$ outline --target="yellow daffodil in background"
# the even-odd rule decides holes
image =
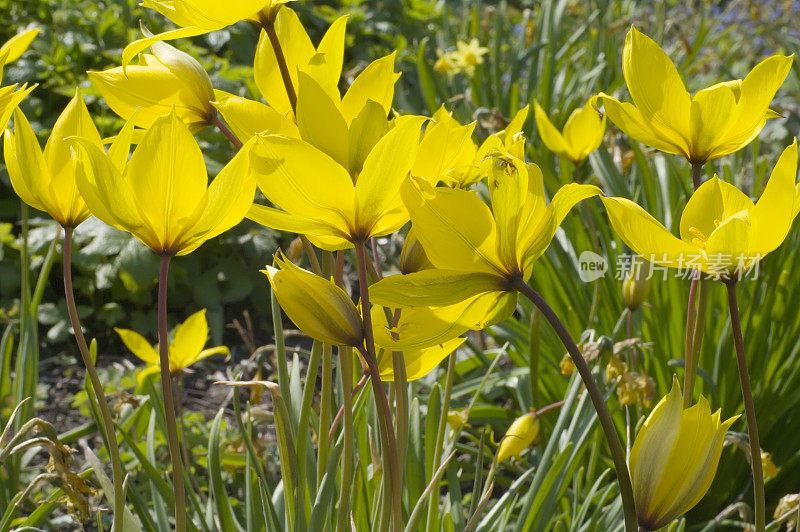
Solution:
[[[589,100],[583,107],[573,111],[567,119],[562,132],[558,131],[549,119],[539,103],[535,101],[535,114],[537,128],[542,141],[550,151],[575,163],[579,163],[588,157],[590,153],[597,149],[603,141],[606,123],[605,116],[601,117],[596,108],[597,96]]]
[[[464,73],[470,77],[474,75],[476,66],[483,63],[483,56],[488,53],[489,48],[480,46],[478,39],[474,38],[468,42],[459,40],[456,44],[456,49],[448,52],[437,51],[438,59],[434,66],[434,70],[441,74],[447,74]]]
[[[715,177],[701,185],[690,198],[683,212],[680,223],[680,238],[675,237],[659,222],[638,205],[628,199],[611,197],[602,198],[616,233],[635,252],[645,258],[667,267],[696,269],[718,278],[731,279],[738,277],[764,256],[778,247],[786,237],[797,212],[796,203],[797,141],[783,151],[758,202],[754,204],[749,198],[735,187]]]
[[[83,138],[76,138],[76,148],[83,172],[78,172],[78,187],[92,213],[107,224],[130,233],[158,254],[167,255],[184,255],[194,250],[205,241],[239,224],[253,200],[256,185],[249,165],[249,144],[245,146],[221,171],[209,186],[203,154],[188,128],[175,111],[156,120],[145,135],[127,163],[127,150],[135,119],[128,122],[107,155],[94,144]]]
[[[516,307],[516,286],[530,277],[535,260],[544,253],[564,217],[576,202],[601,193],[596,186],[570,184],[561,188],[547,206],[541,169],[509,154],[504,157],[494,156],[489,181],[492,210],[472,191],[432,187],[422,179],[412,179],[403,184],[402,197],[409,212],[415,234],[435,268],[414,273],[387,277],[370,288],[371,301],[389,307],[444,307],[451,310],[467,304],[473,308],[467,314],[473,323],[469,328],[487,325],[506,318]],[[461,320],[460,325],[471,325]]]
[[[130,120],[138,108],[134,125],[147,129],[159,118],[174,109],[183,122],[195,131],[210,123],[216,111],[211,103],[217,99],[208,75],[198,61],[189,55],[163,42],[156,41],[151,44],[152,55],[142,54],[138,65],[122,66],[100,72],[90,71],[88,76],[113,111],[126,120]]]
[[[75,227],[89,217],[90,213],[76,185],[76,164],[73,159],[71,144],[66,138],[76,136],[83,137],[98,150],[103,150],[102,140],[78,90],[75,95],[58,118],[43,152],[34,132],[22,111],[16,109],[14,120],[15,131],[5,130],[4,155],[13,188],[24,202],[35,208],[46,212],[64,227]]]
[[[229,349],[223,345],[204,350],[208,337],[208,328],[205,308],[193,314],[175,328],[172,341],[169,346],[169,369],[171,374],[178,374],[201,360],[216,354],[229,355]],[[148,375],[160,372],[160,364],[157,345],[153,346],[140,334],[132,330],[116,328],[114,329],[131,352],[147,364],[147,367],[138,374],[137,379],[141,383]]]
[[[275,256],[275,262],[278,267],[267,266],[262,272],[267,276],[280,306],[291,320],[306,334],[316,340],[334,345],[360,346],[363,341],[363,328],[360,313],[346,292],[329,280],[314,274],[297,266],[278,252]]]
[[[538,417],[535,412],[531,412],[515,419],[502,439],[497,455],[497,464],[512,457],[517,457],[537,440],[540,428],[540,422]]]
[[[401,200],[399,190],[409,171],[419,144],[420,127],[424,119],[420,117],[402,117],[395,122],[395,127],[381,137],[367,155],[360,173],[352,176],[346,168],[308,142],[274,135],[260,135],[254,138],[252,165],[258,177],[259,188],[277,208],[254,204],[246,216],[263,225],[280,230],[304,234],[318,247],[328,250],[348,248],[371,237],[389,234],[399,229],[408,221],[408,213]]]
[[[317,68],[316,76],[323,87],[336,87],[341,76],[344,53],[344,45],[347,17],[343,16],[335,20],[328,29],[317,47],[313,45],[310,38],[295,12],[289,9],[280,9],[275,22],[275,31],[284,55],[292,85],[299,93],[299,71],[307,71],[323,63],[322,68]],[[280,67],[273,46],[266,32],[262,30],[254,62],[254,75],[257,87],[269,105],[284,115],[293,111],[290,99],[286,92]],[[372,95],[377,99],[379,95]]]
[[[632,27],[627,35],[623,55],[623,74],[634,105],[623,103],[605,94],[600,94],[607,115],[614,124],[627,135],[658,150],[683,156],[693,163],[701,163],[737,151],[752,141],[764,126],[766,119],[777,115],[769,109],[770,102],[788,74],[794,56],[772,56],[759,63],[744,79],[718,83],[690,96],[674,64],[658,45],[651,39]]]
[[[4,67],[8,63],[17,59],[27,50],[33,40],[39,33],[39,29],[33,29],[16,35],[4,43],[0,48],[0,80],[1,80]],[[18,85],[13,85],[0,87],[0,128],[5,129],[11,115],[19,104],[36,86],[29,87],[25,83],[17,91]]]
[[[684,514],[697,504],[707,492],[714,478],[722,450],[725,433],[738,416],[722,422],[719,410],[712,414],[707,400],[703,396],[695,406],[684,409],[680,387],[675,379],[670,393],[659,402],[650,414],[636,437],[630,456],[630,466],[640,530],[657,530]]]

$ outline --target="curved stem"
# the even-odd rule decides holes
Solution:
[[[113,419],[105,396],[104,391],[82,330],[74,297],[71,266],[72,237],[73,227],[65,227],[63,258],[62,264],[66,303],[75,338],[88,375],[101,414],[107,447],[112,464],[112,476],[114,491],[114,509],[113,532],[122,532],[123,526],[125,500],[123,471]]]
[[[761,451],[754,404],[744,349],[736,292],[736,281],[726,282],[732,330],[736,353],[737,364],[742,392],[750,446],[752,475],[753,475],[754,503],[756,532],[763,532],[765,528],[765,500],[763,470],[761,458]]]
[[[169,364],[169,347],[167,317],[167,285],[169,266],[171,255],[162,253],[160,263],[158,294],[158,332],[161,382],[170,455],[173,472],[173,480],[175,507],[175,532],[186,532],[186,508],[181,449],[178,437],[176,418],[176,409]]]
[[[238,150],[242,148],[243,144],[236,136],[227,126],[220,118],[218,112],[214,112],[212,116],[211,121],[220,131],[231,143],[234,147]]]
[[[393,428],[392,417],[386,392],[379,373],[372,328],[367,276],[367,261],[365,243],[361,241],[355,245],[357,257],[360,293],[364,334],[366,348],[359,348],[362,355],[366,360],[370,377],[373,383],[373,393],[384,433],[386,448],[383,453],[388,481],[385,485],[391,499],[393,529],[397,531],[402,530],[402,487],[399,483],[399,459],[396,440]]]
[[[584,384],[595,409],[611,453],[615,468],[621,495],[626,531],[633,532],[638,529],[638,523],[630,475],[625,456],[625,452],[602,393],[592,375],[591,370],[586,362],[568,331],[552,309],[537,292],[521,279],[517,279],[514,287],[531,300],[549,322],[561,340],[570,355],[577,370]]]
[[[295,90],[292,82],[288,65],[275,29],[274,21],[266,20],[262,20],[262,25],[271,43],[286,91],[290,103],[293,111],[296,115],[297,99]]]

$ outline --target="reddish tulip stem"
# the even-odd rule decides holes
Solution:
[[[112,464],[112,476],[114,491],[114,505],[113,532],[122,532],[125,501],[124,479],[120,454],[112,415],[100,380],[88,346],[81,327],[74,296],[71,266],[72,243],[73,227],[65,227],[62,267],[66,302],[71,323],[79,350],[87,372],[96,401],[100,410],[107,447]]]
[[[698,189],[702,183],[701,180],[702,169],[704,162],[691,162],[692,174],[692,179],[694,190]]]
[[[736,291],[736,280],[726,281],[726,283],[733,336],[736,353],[737,364],[742,392],[749,439],[753,480],[754,498],[755,528],[756,532],[765,532],[765,499],[763,469],[760,444],[755,409],[744,348]]]
[[[243,146],[243,144],[236,136],[227,126],[220,118],[218,112],[214,112],[212,116],[211,121],[219,130],[231,143],[237,150],[241,149]]]
[[[185,532],[187,519],[181,448],[179,442],[176,419],[176,408],[169,363],[169,348],[167,314],[167,288],[168,274],[171,255],[166,253],[161,255],[159,276],[158,295],[158,332],[161,382],[171,462],[172,466],[175,508],[175,532]]]
[[[262,26],[268,37],[272,46],[285,88],[287,96],[291,105],[293,111],[296,115],[297,101],[297,96],[291,78],[287,62],[279,39],[275,29],[274,21],[263,19]]]

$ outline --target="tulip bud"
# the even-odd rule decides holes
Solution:
[[[346,292],[329,280],[298,267],[279,253],[274,257],[279,269],[267,265],[267,270],[262,270],[268,277],[280,306],[299,329],[314,339],[330,344],[356,346],[363,342],[363,328],[359,312]]]
[[[648,296],[651,284],[651,277],[652,267],[651,263],[642,259],[636,261],[626,275],[622,287],[623,298],[627,307],[632,311],[638,309],[644,302]]]
[[[703,397],[692,407],[683,410],[683,399],[680,387],[675,379],[670,393],[659,402],[648,417],[636,438],[630,455],[630,465],[635,501],[640,529],[651,530],[659,529],[688,511],[696,505],[708,491],[716,472],[722,449],[725,433],[738,416],[720,422],[720,410],[712,414],[707,400]]]
[[[408,233],[404,242],[400,257],[400,269],[403,274],[408,274],[416,272],[433,267],[427,256],[419,240],[417,239],[413,227]]]
[[[778,473],[778,469],[772,460],[772,454],[761,449],[760,454],[762,463],[762,467],[765,479],[768,479],[776,477]]]
[[[497,464],[513,456],[518,456],[527,448],[537,440],[540,427],[540,423],[538,418],[533,411],[516,419],[509,428],[500,445],[497,456]]]

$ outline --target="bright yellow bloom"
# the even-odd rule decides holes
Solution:
[[[30,45],[39,32],[38,28],[16,35],[4,43],[0,48],[0,79],[1,81],[4,66],[20,57]],[[21,88],[17,90],[18,85],[0,87],[0,129],[5,129],[11,115],[19,104],[36,86],[27,87],[27,84],[23,84]]]
[[[268,200],[279,208],[274,208],[261,205],[253,205],[247,216],[258,223],[275,229],[304,234],[318,247],[328,250],[344,249],[369,238],[393,233],[408,221],[408,213],[401,200],[398,192],[401,184],[406,179],[418,147],[422,117],[401,117],[390,131],[381,137],[367,155],[359,174],[351,175],[346,168],[308,142],[274,135],[260,135],[254,138],[253,165],[258,175],[258,185]]]
[[[64,227],[75,227],[89,217],[90,213],[76,185],[76,164],[73,159],[71,143],[65,138],[75,136],[83,137],[98,150],[103,150],[102,140],[85,105],[81,93],[77,90],[75,95],[57,119],[43,153],[35,134],[25,116],[18,108],[15,112],[15,133],[5,130],[4,147],[5,159],[13,187],[22,200],[32,207],[46,212]]]
[[[243,144],[258,134],[264,132],[294,138],[300,138],[300,133],[294,121],[271,107],[260,102],[241,97],[219,90],[215,90],[216,101],[211,102],[223,117],[226,123],[233,133]]]
[[[280,252],[274,256],[278,268],[268,266],[263,272],[268,278],[280,306],[297,327],[313,339],[329,344],[338,345],[361,346],[363,341],[363,328],[360,313],[346,292],[331,281],[300,268],[287,259]]]
[[[703,397],[692,407],[683,410],[683,397],[676,378],[670,393],[659,402],[648,417],[636,438],[630,456],[630,467],[639,524],[647,530],[657,530],[687,512],[699,502],[708,490],[716,472],[722,449],[725,433],[738,416],[721,422],[719,410],[712,414],[707,400]]]
[[[314,76],[323,87],[336,87],[341,76],[344,53],[344,43],[347,17],[343,16],[333,22],[316,48],[312,42],[294,10],[282,9],[278,12],[275,24],[275,30],[283,52],[293,86],[299,95],[299,71],[315,70]],[[269,105],[284,115],[291,112],[292,108],[285,87],[273,47],[265,31],[262,30],[254,62],[254,75],[257,87]],[[373,94],[372,99],[380,99],[380,94]]]
[[[126,120],[130,120],[136,111],[135,125],[147,129],[159,118],[174,109],[183,122],[195,131],[210,123],[216,111],[212,104],[217,98],[208,75],[198,61],[189,55],[161,41],[151,43],[152,54],[142,54],[138,65],[122,66],[100,72],[88,71],[89,78],[98,89],[112,110]]]
[[[488,48],[480,46],[478,39],[472,38],[468,43],[464,41],[457,41],[457,53],[460,60],[466,67],[474,67],[479,64],[483,64],[483,57],[489,50]]]
[[[563,218],[576,202],[601,193],[596,186],[570,184],[561,188],[547,206],[541,170],[535,164],[528,164],[512,155],[492,157],[489,182],[492,210],[472,191],[432,187],[422,179],[409,180],[403,185],[402,198],[410,214],[413,230],[435,268],[405,275],[389,276],[370,288],[372,302],[391,307],[415,307],[475,304],[483,310],[483,314],[470,314],[471,324],[490,324],[505,318],[515,309],[517,299],[514,284],[529,279],[535,261],[545,252]],[[475,301],[482,298],[484,304]]]
[[[126,124],[107,154],[85,138],[76,138],[82,171],[78,173],[78,187],[92,213],[107,224],[130,233],[158,254],[186,255],[207,241],[239,223],[253,201],[255,186],[249,160],[251,144],[247,144],[219,173],[209,186],[203,154],[188,128],[174,112],[156,120],[146,133],[128,162],[128,153],[135,117]]]
[[[517,457],[526,449],[536,441],[538,437],[540,428],[540,423],[538,417],[533,411],[520,417],[516,418],[502,439],[497,455],[497,462],[498,464],[512,457]]]
[[[171,374],[177,374],[199,361],[216,354],[229,354],[229,348],[222,346],[204,349],[208,336],[208,328],[205,308],[193,314],[175,328],[172,341],[169,346],[169,369]],[[116,328],[114,329],[131,352],[146,363],[147,367],[137,375],[137,380],[141,383],[148,375],[160,372],[160,360],[158,352],[158,343],[154,347],[140,334],[132,330]]]
[[[539,103],[535,101],[535,112],[537,129],[542,140],[549,150],[575,163],[579,163],[588,157],[590,153],[597,149],[603,141],[606,123],[606,116],[601,117],[596,108],[596,97],[589,100],[583,107],[573,111],[568,118],[563,129],[563,133],[558,131],[549,119]]]
[[[772,56],[759,63],[744,79],[718,83],[690,96],[674,64],[655,42],[632,27],[626,38],[623,57],[623,71],[627,86],[634,104],[623,103],[605,94],[600,93],[608,118],[627,135],[658,150],[683,156],[693,163],[700,163],[737,151],[752,141],[762,129],[767,118],[777,116],[769,108],[769,104],[790,70],[793,56]]]
[[[602,198],[615,231],[629,247],[644,258],[669,267],[698,269],[712,276],[725,279],[738,277],[768,253],[777,248],[786,237],[796,214],[795,183],[797,167],[797,141],[785,149],[776,165],[760,198],[756,204],[735,187],[715,177],[701,185],[690,198],[683,212],[680,223],[680,238],[675,237],[659,222],[633,201],[622,198],[606,197]]]

